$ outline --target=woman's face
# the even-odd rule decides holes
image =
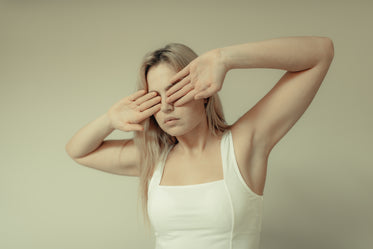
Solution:
[[[155,119],[162,130],[173,136],[181,136],[191,131],[203,122],[207,122],[203,99],[190,101],[182,106],[174,107],[172,103],[166,103],[166,91],[170,88],[169,79],[177,73],[173,67],[166,63],[161,63],[150,68],[147,75],[148,88],[148,92],[155,91],[161,96],[161,107],[160,111],[154,114]]]

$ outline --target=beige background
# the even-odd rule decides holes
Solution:
[[[67,156],[64,149],[66,143],[79,128],[103,114],[114,103],[134,91],[137,70],[142,57],[147,52],[171,42],[185,43],[199,54],[214,48],[283,36],[308,35],[328,36],[334,41],[335,57],[329,72],[311,105],[299,121],[276,146],[271,153],[264,196],[265,200],[261,249],[352,249],[372,249],[373,220],[372,189],[373,162],[372,157],[372,55],[373,35],[371,31],[373,3],[369,1],[157,1],[150,2],[112,1],[30,1],[0,1],[0,109],[1,113],[0,200],[0,249],[93,249],[154,248],[154,235],[145,229],[137,202],[138,179],[110,174],[78,165]],[[231,123],[251,107],[271,89],[284,72],[270,69],[241,69],[228,72],[221,94],[227,120]],[[116,131],[107,138],[118,139],[133,136]]]

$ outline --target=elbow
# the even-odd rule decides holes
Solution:
[[[332,39],[328,37],[321,37],[322,41],[322,44],[323,58],[330,63],[331,63],[332,59],[333,61],[334,55],[334,45]]]
[[[70,143],[67,143],[65,146],[65,151],[68,156],[73,159],[77,158],[77,155],[75,155],[71,147]]]
[[[70,144],[66,144],[65,147],[65,151],[68,156],[72,158],[73,158],[69,145]]]

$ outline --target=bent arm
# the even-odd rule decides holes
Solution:
[[[160,109],[160,97],[148,92],[147,94],[145,90],[140,90],[132,94],[123,98],[117,102],[104,114],[95,120],[91,122],[79,130],[68,142],[65,147],[67,154],[75,161],[82,165],[86,166],[110,173],[131,176],[139,176],[140,172],[139,170],[140,154],[137,147],[132,139],[112,140],[104,140],[113,130],[117,129],[126,132],[143,130],[141,122],[153,115]]]
[[[133,139],[115,140],[103,140],[116,128],[113,128],[107,114],[106,113],[82,128],[70,139],[65,148],[67,153],[73,160],[81,165],[109,173],[130,176],[140,176],[138,165],[139,161],[139,153],[134,143]]]
[[[91,122],[79,130],[68,142],[65,147],[67,154],[72,158],[79,158],[84,156],[95,150],[102,144],[104,139],[111,133],[115,130],[114,129],[111,124],[107,112],[95,120]]]
[[[327,72],[334,56],[334,48],[331,39],[324,37],[287,37],[231,46],[219,49],[223,62],[228,70],[236,68],[269,68],[287,70],[271,90],[240,118],[231,127],[234,139],[237,163],[245,168],[248,178],[258,193],[263,193],[267,171],[267,165],[268,157],[272,149],[278,142],[294,125],[303,114],[313,100]]]
[[[220,51],[227,69],[242,68],[265,68],[282,69],[287,71],[270,91],[253,107],[234,124],[235,129],[237,134],[241,135],[243,140],[248,130],[253,131],[254,137],[254,142],[258,148],[263,148],[263,152],[268,155],[277,142],[286,134],[302,115],[311,103],[321,84],[329,68],[334,56],[334,48],[333,43],[330,38],[309,36],[310,37],[287,37],[243,44],[222,48]]]

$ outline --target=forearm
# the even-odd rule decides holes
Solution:
[[[279,38],[230,46],[218,49],[222,57],[227,70],[241,68],[267,68],[280,69],[288,71],[300,71],[311,68],[324,61],[329,61],[333,56],[333,43],[329,38],[323,37],[308,36],[306,37],[289,37]]]
[[[106,137],[115,129],[111,125],[110,120],[107,115],[107,113],[106,113],[95,120],[91,122],[79,130],[69,141],[66,145],[65,149],[69,156],[73,158],[78,158],[84,156],[98,148]]]

